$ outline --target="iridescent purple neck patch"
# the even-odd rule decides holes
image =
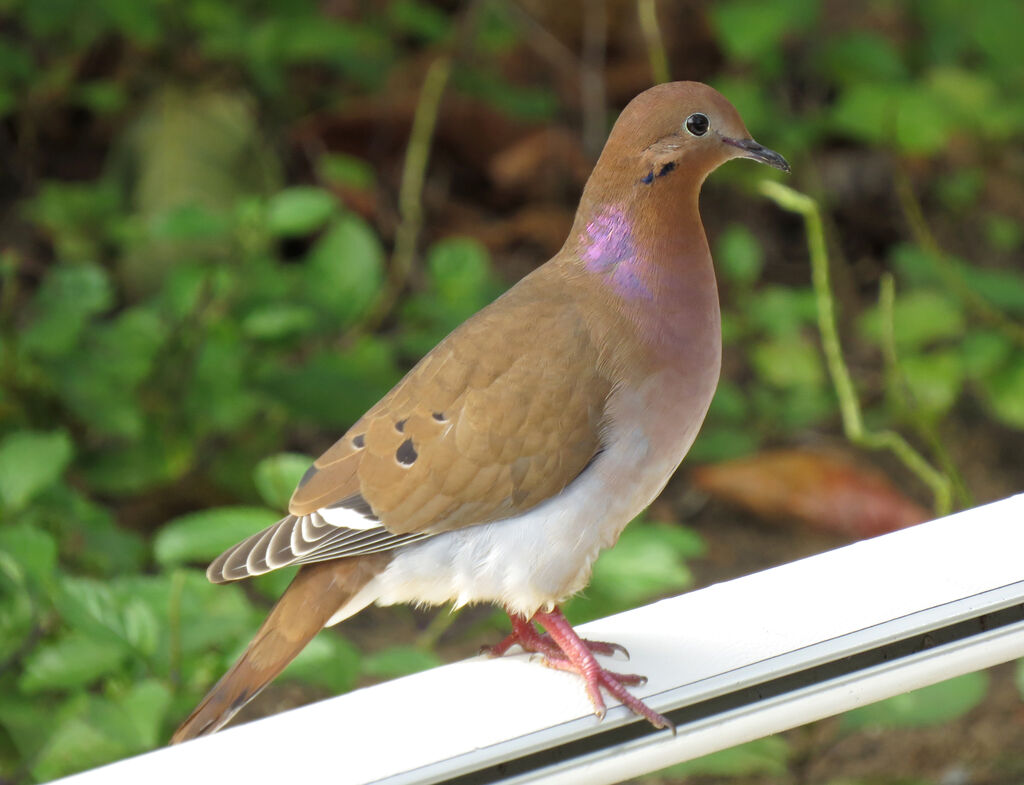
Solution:
[[[586,226],[585,235],[581,238],[582,256],[586,269],[596,273],[603,274],[616,291],[624,297],[631,299],[654,299],[641,275],[642,260],[635,244],[630,222],[622,210],[616,207],[608,207],[599,212]]]

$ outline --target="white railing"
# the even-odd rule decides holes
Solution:
[[[1008,499],[670,599],[581,626],[587,638],[619,642],[630,650],[633,660],[619,669],[647,674],[649,682],[634,692],[678,724],[678,735],[654,729],[620,706],[611,706],[603,723],[595,719],[577,677],[531,664],[525,655],[495,659],[475,658],[361,690],[235,728],[173,748],[163,749],[62,780],[70,785],[213,782],[333,784],[458,782],[462,785],[496,782],[611,783],[1024,655],[1024,493]]]

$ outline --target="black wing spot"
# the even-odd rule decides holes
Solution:
[[[439,422],[443,422],[447,419],[443,412],[434,412],[432,415],[433,419]]]
[[[315,465],[311,465],[306,471],[301,478],[296,488],[302,488],[318,471]]]
[[[394,428],[400,433],[404,432],[404,429],[408,418],[406,418],[396,422]]]
[[[365,434],[360,434],[352,438],[352,442],[353,446],[357,449],[362,449],[365,445]]]
[[[396,452],[396,459],[401,465],[410,466],[416,461],[418,454],[414,447],[412,439],[406,439],[399,447]]]
[[[664,176],[675,169],[676,163],[670,161],[664,165],[658,173],[657,177],[661,177]]]
[[[376,521],[380,519],[375,515],[369,503],[361,494],[357,493],[344,498],[327,506],[327,509],[333,509],[342,508],[351,510],[364,517],[370,520]]]

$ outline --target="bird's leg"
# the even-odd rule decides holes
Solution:
[[[481,649],[481,653],[485,653],[493,657],[503,656],[513,645],[519,644],[526,652],[542,654],[547,657],[556,656],[561,656],[561,651],[545,636],[541,636],[531,622],[521,615],[510,612],[508,614],[514,631],[495,646],[486,646]]]
[[[552,668],[578,673],[584,680],[587,693],[595,709],[595,714],[600,718],[604,717],[606,709],[601,692],[602,687],[635,713],[645,718],[656,727],[674,730],[674,726],[668,719],[649,708],[640,700],[628,692],[626,685],[635,686],[646,682],[646,677],[634,674],[618,674],[604,669],[595,659],[592,647],[578,636],[557,606],[550,612],[538,611],[531,619],[542,625],[561,651],[560,656],[554,657],[545,653],[545,664]]]
[[[519,644],[526,652],[537,653],[554,660],[564,659],[564,652],[558,647],[549,634],[540,634],[529,620],[523,616],[512,612],[507,612],[514,631],[496,645],[482,647],[481,652],[493,657],[502,656],[514,645]],[[628,660],[629,654],[625,647],[613,643],[580,639],[582,643],[593,653],[608,656],[620,653]]]

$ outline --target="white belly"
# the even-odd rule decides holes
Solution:
[[[600,550],[615,543],[623,528],[657,496],[690,447],[706,411],[673,412],[668,416],[663,402],[655,397],[670,388],[651,379],[643,388],[615,400],[613,422],[630,424],[608,434],[606,448],[585,472],[558,495],[519,516],[455,530],[399,549],[387,568],[373,580],[328,622],[337,623],[373,602],[383,606],[400,603],[427,605],[490,602],[530,618],[540,608],[558,603],[583,588],[589,580],[592,565]]]

